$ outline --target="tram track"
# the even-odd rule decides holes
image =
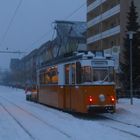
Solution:
[[[140,129],[139,125],[135,125],[127,123],[113,119],[99,114],[89,115],[85,115],[77,114],[79,115],[75,114],[77,115],[74,114],[74,118],[75,117],[79,119],[90,121],[96,121],[100,124],[98,125],[102,125],[102,126],[110,128],[116,131],[118,131],[131,136],[135,137],[140,139],[140,135],[137,134],[128,130],[125,130],[119,127],[113,125],[113,127],[109,122],[109,125],[107,121],[106,123],[106,120],[114,122],[122,126],[123,124],[123,128],[125,125],[125,128],[129,128],[127,127],[130,126],[134,127],[138,129]]]
[[[103,116],[105,118],[109,120],[110,120],[120,123],[130,126],[134,126],[135,127],[140,128],[140,125],[133,124],[121,121],[114,119],[109,117]]]
[[[40,109],[43,111],[50,111],[48,112],[54,115],[57,115],[58,118],[63,119],[67,119],[72,120],[68,117],[64,117],[64,115],[62,114],[56,114],[55,111],[64,112],[62,113],[67,113],[68,115],[69,112],[64,111],[60,109],[54,108],[50,106],[45,105],[43,104],[38,103],[34,104],[28,104],[31,106],[35,108]],[[41,106],[36,106],[39,105]]]
[[[44,124],[48,127],[51,127],[49,128],[53,129],[58,132],[70,139],[71,137],[71,136],[58,128],[51,124],[50,124],[47,122],[41,119],[37,116],[21,107],[15,103],[10,100],[9,100],[6,98],[2,96],[0,96],[2,98],[9,103],[15,106],[22,111],[27,114],[31,116]],[[2,103],[0,103],[4,110],[19,124],[17,125],[21,125],[19,126],[33,139],[31,140],[36,140],[28,131],[20,122],[21,121],[18,121],[14,115],[9,111],[8,110]]]
[[[21,122],[20,124],[20,120],[19,122],[17,118],[16,120],[16,117],[9,111],[8,110],[0,101],[1,108],[2,107],[9,115],[20,127],[32,140],[38,140],[25,128],[22,124]]]
[[[140,126],[140,125],[133,124],[121,121],[105,116],[101,115],[96,115],[96,119],[98,117],[101,119],[105,119],[110,120],[114,122],[120,123],[128,126],[132,126],[138,128],[139,130]],[[140,136],[138,135],[134,135],[136,134],[130,133],[133,135],[140,138]],[[48,110],[43,108],[42,110],[47,111],[45,110]],[[123,130],[121,131],[124,131],[126,133],[128,132]],[[112,129],[115,129],[113,126]],[[37,106],[31,105],[35,107]],[[50,112],[53,113],[54,115],[54,112]],[[118,130],[120,131],[119,128]],[[68,113],[67,111],[66,113]],[[39,108],[39,107],[38,106],[38,108]],[[73,115],[73,114],[72,113],[72,115]],[[80,113],[80,115],[81,115],[81,114]],[[74,116],[75,116],[75,115],[74,114]],[[60,117],[60,116],[59,115],[59,117]],[[77,118],[77,117],[76,116],[76,118]]]
[[[26,103],[26,106],[28,102],[28,105],[38,109],[41,109],[43,111],[49,111],[49,113],[56,115],[56,113],[52,110],[56,109],[54,110],[57,111],[55,110],[60,111],[67,113],[71,113],[70,112],[64,111],[60,109],[55,108],[47,105],[39,103],[40,102],[36,102],[26,101],[26,102],[22,100],[19,100],[19,97],[18,99],[21,104],[21,102],[25,105]],[[57,117],[59,117],[61,119],[65,119],[66,118],[70,120],[71,119],[67,117],[63,117],[65,116],[61,114],[57,114]]]
[[[138,129],[140,129],[140,126],[139,125],[135,125],[121,121],[114,119],[101,115],[99,115],[101,118],[106,119],[110,121],[112,121],[121,125],[126,125],[126,127],[127,129],[129,125],[130,126],[134,127]],[[103,125],[107,127],[111,128],[118,131],[128,134],[135,137],[140,138],[140,135],[134,133],[128,130],[124,130],[120,128],[113,126],[101,123],[103,124],[101,125]]]
[[[129,131],[123,130],[116,127],[108,126],[108,127],[121,132],[128,134],[135,137],[140,138],[140,135],[135,134]],[[106,124],[105,126],[107,126]]]
[[[75,115],[77,116],[73,116],[80,119],[88,120],[92,121],[92,120],[96,121],[94,120],[100,120],[99,124],[103,125],[104,126],[115,130],[126,134],[137,138],[140,138],[140,135],[139,135],[128,130],[125,130],[121,128],[115,127],[117,126],[112,126],[108,124],[105,123],[107,122],[101,122],[101,120],[108,120],[119,124],[124,126],[125,124],[125,128],[129,128],[127,127],[130,126],[134,127],[138,129],[140,129],[140,126],[138,125],[132,124],[125,122],[114,119],[103,115],[96,115],[96,117],[92,116],[92,118],[90,115],[90,118],[86,116],[87,117],[83,117],[85,118]],[[27,114],[33,117],[41,122],[46,125],[55,130],[64,135],[68,138],[69,138],[70,140],[71,136],[58,128],[39,118],[39,117],[28,111],[23,108],[10,100],[4,97],[0,96],[2,98],[6,101],[15,106],[26,113]],[[20,126],[32,139],[32,140],[36,140],[26,129],[12,114],[2,105],[2,106],[6,112],[9,112],[8,114],[17,122]],[[42,110],[47,110],[43,108]],[[32,105],[35,107],[37,106]],[[40,109],[39,106],[38,108]]]

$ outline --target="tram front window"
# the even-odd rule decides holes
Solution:
[[[82,67],[82,83],[87,82],[95,82],[99,81],[108,82],[113,82],[114,80],[114,71],[112,67],[108,68],[110,67],[106,68],[94,68],[89,66],[86,66]]]
[[[109,82],[113,82],[114,80],[114,75],[113,68],[93,68],[93,81],[98,81]]]
[[[107,74],[108,76],[108,72],[107,69],[93,69],[93,81],[107,81],[108,79]]]

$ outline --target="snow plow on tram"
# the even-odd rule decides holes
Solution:
[[[116,98],[114,78],[114,62],[111,57],[99,56],[97,54],[90,52],[78,52],[80,53],[75,53],[75,55],[51,61],[47,63],[38,70],[37,74],[38,80],[37,79],[38,87],[38,102],[46,105],[67,111],[81,113],[91,113],[89,112],[98,113],[105,113],[103,112],[113,113],[115,112]]]

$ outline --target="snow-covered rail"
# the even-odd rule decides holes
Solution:
[[[21,121],[18,121],[14,115],[0,102],[1,107],[9,114],[12,118],[24,131],[32,140],[36,140],[34,136],[19,122]]]
[[[113,129],[120,132],[124,133],[128,135],[130,135],[139,139],[140,137],[140,126],[138,125],[132,124],[117,120],[118,119],[114,119],[101,114],[102,115],[98,114],[88,115],[74,114],[75,117],[79,119],[91,121],[95,121],[95,120],[99,122],[100,125]],[[129,126],[129,130],[125,128],[128,128]]]
[[[107,123],[104,121],[103,123],[102,121],[100,122],[103,126],[108,127],[117,131],[119,131],[126,134],[130,135],[134,137],[140,138],[140,134],[139,136],[138,133],[132,132],[133,131],[123,129],[123,128],[127,128],[129,126],[130,128],[130,125],[133,130],[133,127],[137,127],[135,129],[137,128],[140,132],[140,126],[138,125],[136,125],[128,123],[122,121],[116,120],[112,118],[107,117],[102,115],[97,115],[100,119],[107,120],[110,122],[111,121],[116,124],[117,122],[117,125],[110,125],[113,123]],[[8,99],[4,97],[0,96],[2,98],[6,101],[15,106],[22,111],[38,120],[51,128],[54,129],[60,133],[64,135],[68,138],[71,138],[71,136],[63,131],[54,126],[43,120],[38,117],[32,113],[26,110],[20,106]],[[8,111],[9,114],[12,115],[12,116],[16,122],[20,125],[33,140],[35,139],[26,129],[7,109],[1,104],[6,111]],[[119,127],[116,126],[120,125],[119,126]],[[122,127],[122,128],[120,127],[121,125]],[[32,106],[34,106],[33,104]]]
[[[26,102],[24,91],[5,87],[0,87],[0,133],[0,139],[5,140],[34,140],[41,140],[52,139],[50,140],[58,139],[65,140],[69,139],[74,140],[84,140],[86,139],[91,140],[96,139],[100,140],[104,139],[105,140],[109,139],[118,140],[129,140],[127,139],[136,140],[140,140],[140,111],[139,113],[140,100],[135,99],[135,106],[129,106],[128,99],[120,100],[117,106],[117,112],[114,114],[102,114],[98,116],[87,117],[87,116],[83,118],[81,115],[76,116],[53,109],[42,105],[31,102]]]
[[[70,135],[61,130],[49,123],[41,119],[37,116],[27,110],[26,110],[12,101],[2,96],[0,96],[0,98],[1,98],[5,101],[9,103],[13,106],[19,109],[20,111],[25,113],[29,116],[34,118],[44,124],[48,127],[50,127],[50,128],[55,130],[56,131],[60,133],[66,137],[68,138],[66,139],[70,139],[72,137]],[[24,127],[20,121],[18,121],[18,119],[4,106],[0,101],[0,104],[7,113],[8,111],[8,113],[20,126],[21,128],[22,126],[22,130],[23,128],[25,132],[34,140],[36,140],[29,131],[30,130],[28,130]]]
[[[108,119],[109,120],[110,120],[123,124],[130,126],[134,126],[135,127],[140,128],[140,125],[133,124],[122,121],[108,117],[104,116],[101,117]]]
[[[140,134],[139,136],[140,132],[140,126],[138,125],[132,124],[117,120],[118,119],[115,119],[101,115],[98,116],[104,119],[108,120],[108,122],[113,122],[111,123],[103,123],[101,122],[104,126],[109,127],[116,130],[120,131],[127,134],[131,135],[135,137],[140,138]],[[129,126],[129,130],[126,130],[126,128],[128,128]],[[116,125],[111,125],[114,123]]]

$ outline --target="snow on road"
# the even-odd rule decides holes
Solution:
[[[129,100],[125,99],[120,99],[117,108],[117,112],[114,114],[105,114],[93,117],[74,116],[70,114],[43,106],[32,102],[26,102],[25,97],[24,91],[5,87],[0,86],[0,140],[57,140],[89,140],[136,140],[140,139],[140,109],[139,111],[140,104],[140,100],[135,99],[133,106],[129,105]]]

